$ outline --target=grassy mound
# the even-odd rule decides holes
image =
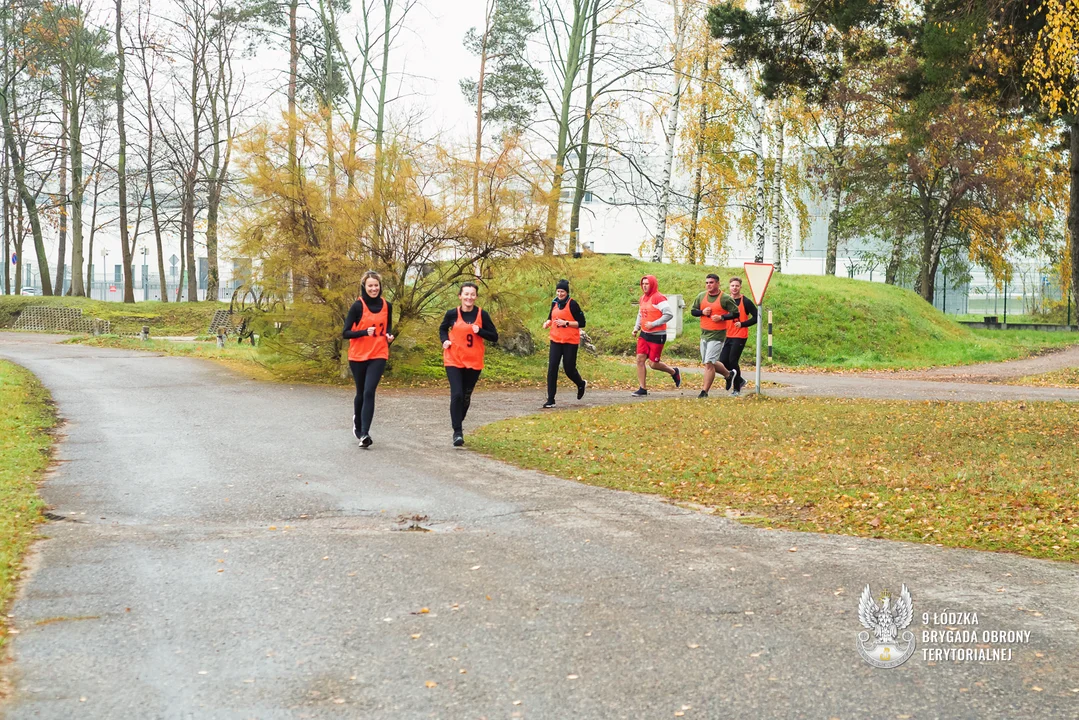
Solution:
[[[149,325],[153,336],[192,336],[206,333],[215,310],[229,308],[227,303],[216,302],[182,303],[151,301],[128,304],[72,297],[0,296],[0,328],[12,328],[24,308],[31,306],[71,307],[81,309],[86,316],[99,318],[110,322],[112,332],[118,334],[134,334],[140,332],[143,325]]]
[[[1026,331],[970,330],[935,310],[913,292],[882,284],[830,276],[774,275],[764,306],[774,315],[774,365],[845,369],[914,368],[1007,360],[1045,349],[1079,342],[1079,334]],[[698,366],[699,322],[688,311],[708,272],[716,272],[726,282],[731,276],[742,275],[741,269],[648,263],[627,257],[595,256],[577,259],[529,257],[494,265],[478,299],[504,336],[527,329],[535,342],[536,354],[521,358],[491,347],[488,351],[486,381],[510,385],[542,384],[546,368],[548,331],[542,330],[558,278],[567,278],[588,319],[586,330],[601,356],[581,355],[581,370],[596,387],[633,387],[636,371],[625,363],[634,355],[636,342],[631,333],[637,310],[640,276],[655,273],[663,293],[684,295],[684,333],[668,344],[664,355],[684,367]],[[290,328],[277,342],[265,342],[251,358],[280,378],[316,382],[347,382],[331,350],[340,330],[319,313],[290,308]],[[68,298],[1,298],[0,327],[12,324],[10,307],[51,301],[83,307],[85,312],[112,321],[115,334],[134,333],[147,323],[155,335],[198,335],[204,333],[218,304],[137,303],[133,306]],[[437,327],[443,311],[457,305],[456,287],[446,287],[427,320],[396,324],[398,339],[391,354],[387,380],[412,385],[445,382]],[[756,332],[752,330],[742,365],[753,365]]]
[[[772,309],[774,322],[774,362],[781,365],[847,368],[893,368],[964,364],[1022,357],[1037,349],[1079,342],[1079,337],[1071,334],[1003,331],[973,331],[948,318],[909,290],[883,284],[837,277],[774,274],[761,315]],[[740,268],[647,263],[626,257],[593,256],[574,260],[531,261],[499,267],[492,289],[500,308],[511,299],[538,341],[547,338],[540,326],[547,314],[556,279],[566,277],[588,320],[587,332],[602,353],[631,355],[636,344],[630,333],[636,316],[639,279],[646,274],[656,274],[662,294],[682,294],[685,301],[684,334],[667,346],[667,355],[694,359],[698,354],[699,321],[688,312],[709,271],[720,275],[724,289],[730,276],[745,276]],[[755,329],[751,329],[746,358],[755,351]]]

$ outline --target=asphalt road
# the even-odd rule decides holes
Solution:
[[[0,667],[12,690],[0,711],[7,718],[668,718],[1014,718],[1079,717],[1079,566],[1009,556],[891,542],[756,529],[662,501],[524,471],[451,447],[446,393],[381,392],[370,451],[359,450],[351,436],[351,393],[339,389],[265,384],[245,379],[209,362],[57,344],[49,336],[0,334],[0,355],[28,367],[49,387],[65,421],[55,468],[42,491],[57,519],[44,526],[13,614],[12,661]],[[877,593],[906,584],[913,596],[917,653],[898,669],[873,669],[856,652],[858,594],[868,582]],[[975,648],[986,643],[923,642],[922,630],[1029,631],[1027,641],[989,644],[1014,651],[1009,662],[928,662],[922,648]],[[481,383],[466,427],[536,409],[541,394],[488,392]],[[977,613],[978,626],[932,624],[932,613]],[[628,472],[645,472],[642,459],[618,457]],[[590,401],[625,401],[624,393],[592,393]]]

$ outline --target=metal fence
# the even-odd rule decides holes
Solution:
[[[97,268],[91,267],[86,277],[86,295],[90,298],[105,301],[123,302],[124,288],[122,271],[118,266],[98,273]],[[145,265],[134,267],[134,292],[136,301],[149,300],[161,300],[162,288],[156,269]],[[17,287],[22,294],[41,295],[42,291],[40,275],[32,264],[26,263],[22,267],[23,273],[22,281]],[[245,276],[228,274],[219,279],[218,300],[229,301],[237,287],[245,282]],[[187,299],[187,281],[176,272],[174,278],[166,278],[165,291],[170,302],[176,300],[178,288],[182,299]],[[199,300],[206,300],[208,279],[204,275],[198,278],[197,287]],[[13,294],[17,291],[15,273],[12,267],[11,278],[11,288],[2,288],[3,294]],[[70,289],[70,276],[65,272],[62,282],[62,290],[59,294],[67,294]],[[4,277],[0,274],[0,286]]]

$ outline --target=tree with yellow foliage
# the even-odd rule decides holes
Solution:
[[[260,269],[258,283],[264,291],[284,298],[293,293],[292,347],[306,359],[329,363],[338,360],[341,347],[339,327],[358,291],[360,276],[370,268],[382,273],[384,292],[401,315],[396,321],[404,334],[410,323],[430,313],[432,305],[446,286],[464,279],[479,279],[482,264],[499,258],[532,250],[542,245],[542,222],[546,207],[536,189],[540,181],[511,137],[506,139],[498,155],[483,165],[479,211],[473,211],[473,161],[463,153],[460,158],[447,149],[411,142],[406,134],[398,134],[382,148],[380,182],[354,183],[330,197],[324,155],[326,138],[321,115],[300,118],[296,140],[299,182],[294,182],[290,168],[290,125],[255,127],[243,144],[241,166],[251,198],[248,213],[240,223],[240,252],[256,259]]]

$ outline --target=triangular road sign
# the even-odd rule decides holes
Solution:
[[[759,306],[762,301],[774,270],[774,265],[765,263],[750,263],[746,262],[744,267],[754,302]]]

